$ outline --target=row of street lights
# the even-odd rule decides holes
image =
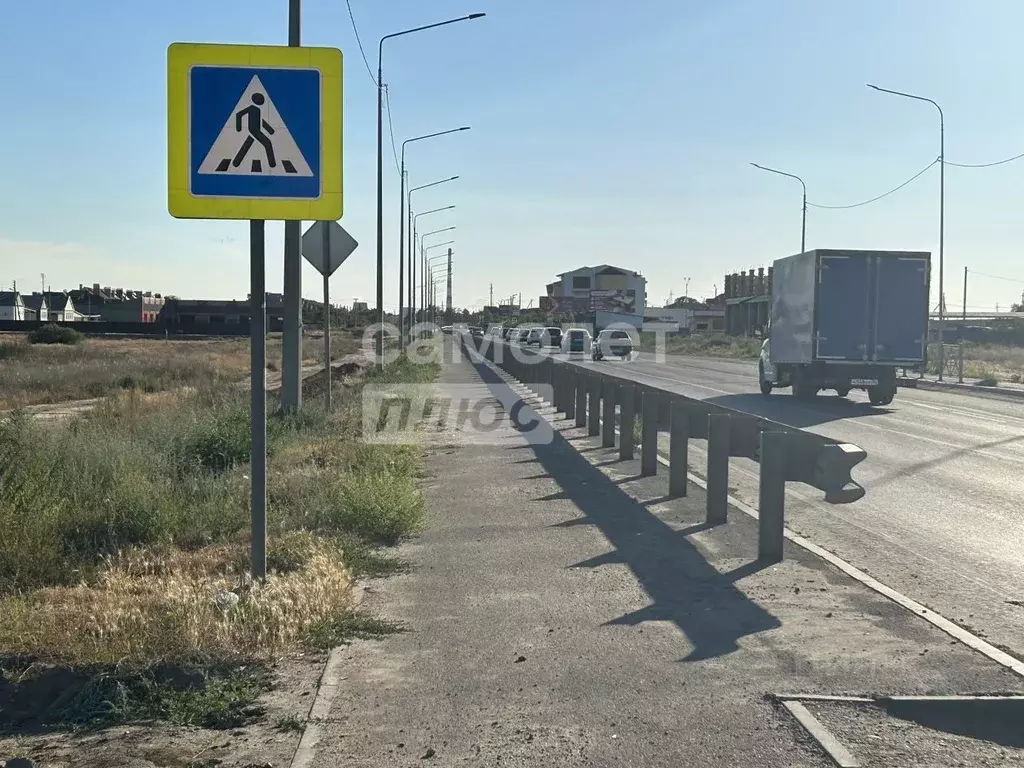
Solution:
[[[944,321],[944,189],[944,114],[939,104],[931,99],[921,96],[884,88],[870,83],[866,86],[877,91],[929,103],[937,109],[939,117],[939,156],[938,160],[940,168],[939,211],[939,313],[938,339],[939,343],[939,380],[942,380],[945,354],[943,341]],[[796,175],[754,163],[750,163],[756,168],[773,173],[795,179],[800,182],[803,190],[803,201],[801,227],[801,253],[806,250],[805,236],[806,232],[807,198],[806,185],[803,179]]]
[[[383,250],[383,93],[383,44],[387,40],[460,22],[483,18],[485,13],[473,13],[464,16],[401,31],[383,36],[378,43],[377,97],[377,302],[381,329],[385,321],[384,304],[383,273],[384,263]],[[405,189],[405,147],[410,143],[468,130],[467,126],[415,137],[403,142],[400,169],[401,183],[400,204],[399,271],[399,309],[400,343],[404,344],[405,319],[403,314],[406,293],[404,278],[406,272],[405,257],[405,207],[407,203],[411,214],[411,196],[414,191],[453,180],[458,177],[453,177],[411,189],[407,200]],[[408,256],[409,284],[408,291],[410,314],[415,303],[415,273],[414,260],[415,220],[418,216],[445,210],[451,210],[452,206],[412,216]],[[378,368],[382,366],[384,345],[383,333],[378,333],[376,347]]]

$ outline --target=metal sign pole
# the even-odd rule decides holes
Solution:
[[[329,272],[325,271],[323,279],[324,327],[325,351],[325,364],[326,384],[325,403],[327,412],[331,412],[332,378],[331,355],[331,332],[329,290]],[[330,255],[330,227],[325,224],[323,227],[322,242],[323,251],[325,255]]]
[[[253,219],[250,223],[250,284],[251,409],[251,571],[253,579],[265,580],[267,567],[266,476],[266,342],[265,327],[266,305],[265,278],[265,221]]]

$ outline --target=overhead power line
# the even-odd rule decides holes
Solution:
[[[946,165],[965,168],[986,168],[1005,164],[1019,159],[1024,158],[1024,153],[1022,153],[1005,159],[989,163],[973,164],[957,163],[949,161],[944,162]]]
[[[808,202],[807,205],[817,208],[826,209],[846,209],[855,208],[875,202],[884,198],[900,190],[919,178],[932,167],[939,164],[939,159],[937,158],[920,171],[896,187],[882,194],[857,203],[842,205],[827,205]]]
[[[384,98],[387,115],[391,146],[396,169],[401,174],[401,168],[399,162],[393,127],[388,84],[384,84]]]
[[[379,83],[374,75],[362,44],[352,9],[351,0],[346,0],[346,5],[357,44],[359,50],[367,72],[372,82],[379,87]]]
[[[968,269],[969,275],[974,276],[979,276],[1004,281],[1016,283],[1020,284],[1024,284],[1024,280],[992,275],[977,271],[973,269]]]

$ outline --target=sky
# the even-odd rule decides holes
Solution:
[[[639,271],[647,278],[649,306],[688,292],[700,299],[722,290],[724,273],[761,266],[800,250],[800,183],[750,167],[752,161],[804,177],[810,203],[847,206],[885,193],[925,167],[939,155],[938,113],[931,105],[869,90],[866,83],[928,96],[944,108],[947,161],[984,164],[1024,152],[1024,99],[1018,75],[1024,68],[1024,4],[1016,0],[863,0],[857,3],[773,0],[350,0],[369,66],[376,70],[378,39],[385,34],[479,11],[487,17],[386,41],[383,65],[395,141],[466,125],[472,130],[409,145],[406,161],[413,186],[456,175],[460,179],[415,193],[414,211],[455,205],[455,209],[420,219],[420,231],[454,226],[453,303],[476,308],[521,292],[524,306],[561,272],[602,262]],[[167,46],[173,42],[287,44],[287,0],[99,0],[37,0],[0,7],[0,145],[6,149],[0,181],[0,288],[58,288],[94,283],[196,298],[245,298],[249,284],[248,224],[240,221],[178,220],[167,214]],[[968,267],[968,309],[1005,309],[1024,292],[1022,160],[988,168],[946,167],[945,284],[947,308],[961,307],[964,268]],[[341,48],[344,56],[344,226],[361,245],[330,281],[333,302],[376,301],[376,88],[356,40],[345,0],[302,0],[302,43]],[[807,247],[924,250],[933,252],[933,304],[938,302],[939,166],[934,166],[913,183],[875,203],[853,208],[807,210]],[[385,122],[385,306],[397,307],[399,178]],[[267,224],[267,288],[278,292],[282,285],[283,223]],[[313,267],[303,265],[303,295],[320,299],[323,283]]]

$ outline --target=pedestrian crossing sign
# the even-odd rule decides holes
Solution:
[[[342,51],[324,48],[173,43],[168,49],[168,211],[177,218],[296,220],[339,220],[342,216]]]

